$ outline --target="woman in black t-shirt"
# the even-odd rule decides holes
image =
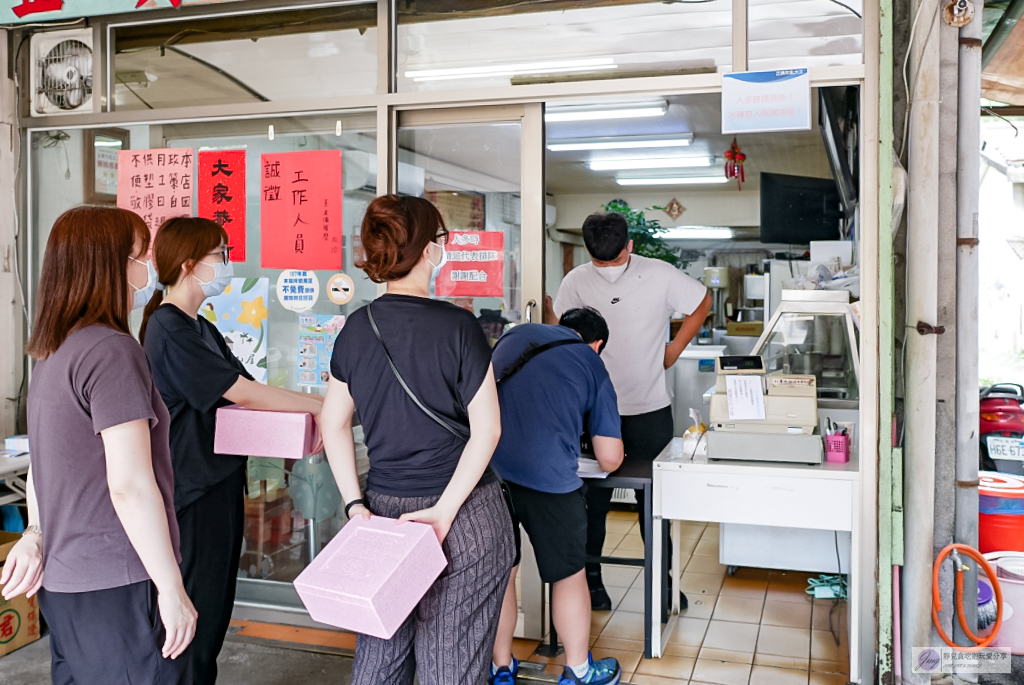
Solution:
[[[181,567],[186,589],[199,613],[197,632],[191,649],[194,685],[211,685],[216,681],[218,656],[230,621],[244,528],[244,495],[247,457],[213,453],[216,409],[233,403],[252,409],[306,412],[318,417],[324,400],[321,395],[300,393],[257,383],[232,353],[217,328],[198,313],[204,299],[223,293],[233,278],[226,232],[215,221],[181,216],[164,222],[156,234],[152,255],[158,274],[158,290],[146,308],[140,335],[150,361],[154,380],[171,415],[170,442],[174,472],[174,504],[181,535]]]
[[[416,672],[422,685],[481,682],[490,661],[504,590],[514,557],[513,526],[497,479],[487,466],[500,437],[500,414],[488,343],[472,312],[430,298],[430,284],[444,262],[447,233],[440,212],[424,198],[385,196],[370,202],[360,232],[367,258],[359,265],[375,283],[387,283],[387,293],[351,315],[337,338],[332,359],[329,386],[320,425],[329,461],[351,517],[372,514],[432,525],[449,563],[410,616],[389,641],[360,634],[357,640],[354,685],[411,684]],[[365,495],[361,493],[356,471],[352,423],[357,410],[363,426],[370,464]]]

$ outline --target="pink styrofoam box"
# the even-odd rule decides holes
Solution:
[[[347,630],[389,640],[410,614],[446,566],[447,561],[433,529],[429,525],[413,522],[398,523],[395,519],[374,516],[368,522],[359,517],[350,520],[334,538],[294,581],[294,586],[311,617],[316,621]]]
[[[317,433],[311,413],[253,410],[232,405],[217,409],[214,445],[214,453],[220,454],[293,459],[300,459],[312,453],[318,440]]]

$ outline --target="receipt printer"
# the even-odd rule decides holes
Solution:
[[[818,426],[816,377],[812,375],[765,374],[762,358],[755,356],[733,357],[726,356],[716,359],[716,391],[711,397],[710,418],[715,431],[801,435],[812,435]],[[727,378],[731,375],[739,375],[751,377],[744,381],[745,388],[756,387],[762,395],[764,419],[732,418],[737,412],[730,413]]]

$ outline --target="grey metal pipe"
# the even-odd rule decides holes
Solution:
[[[982,51],[981,69],[987,67],[1011,33],[1024,12],[1024,0],[1012,0],[984,44]],[[980,1],[976,5],[975,17],[980,24],[982,14]],[[982,32],[978,29],[979,40]]]
[[[903,664],[913,664],[913,648],[934,646],[931,622],[931,592],[934,545],[937,397],[937,335],[917,333],[916,323],[937,324],[939,263],[938,249],[940,128],[940,0],[920,0],[914,10],[920,14],[910,53],[909,72],[912,76],[908,144],[907,260],[906,342],[907,346],[904,455],[905,459],[905,560],[901,604]],[[931,680],[926,674],[917,674],[906,668],[903,680],[908,685],[923,685]]]
[[[977,315],[979,303],[978,230],[981,151],[980,115],[977,104],[981,96],[983,0],[975,2],[974,20],[960,29],[959,58],[957,160],[956,387],[955,406],[956,440],[954,541],[977,548],[978,542],[979,400],[979,331]],[[970,563],[964,575],[964,616],[969,626],[977,626],[977,566]],[[971,645],[958,623],[954,621],[954,638],[960,645]]]

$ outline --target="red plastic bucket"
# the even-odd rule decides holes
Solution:
[[[1024,551],[1024,477],[1011,474],[992,472],[981,472],[979,483],[979,550],[983,553],[1002,551]]]

